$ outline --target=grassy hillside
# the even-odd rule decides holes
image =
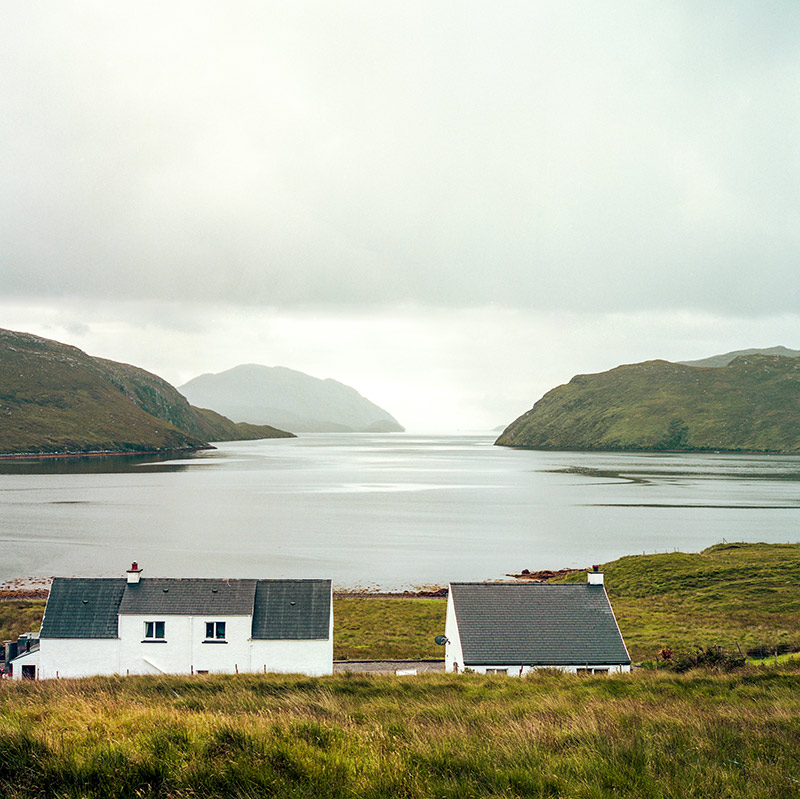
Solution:
[[[657,651],[665,647],[686,651],[718,644],[728,650],[757,656],[761,652],[800,650],[800,544],[718,544],[699,553],[673,553],[625,557],[604,565],[606,587],[627,645],[635,661],[654,659]],[[561,579],[572,581],[585,580],[585,572]]]
[[[800,357],[800,350],[794,350],[781,346],[777,346],[769,348],[755,348],[733,351],[701,359],[689,361],[680,361],[684,364],[697,367],[717,367],[726,366],[737,357],[741,355],[751,355],[756,354],[779,355],[789,357]]]
[[[649,672],[619,677],[579,677],[543,672],[521,680],[473,675],[424,675],[406,678],[343,675],[316,679],[273,675],[119,678],[0,684],[0,794],[15,799],[26,797],[293,797],[357,799],[527,797],[742,797],[773,799],[797,796],[800,784],[800,672],[787,669],[753,670],[733,674],[680,676]]]
[[[0,330],[0,453],[39,452],[44,453],[81,452],[105,450],[122,451],[173,449],[194,449],[205,446],[205,442],[182,431],[169,422],[155,417],[132,402],[122,389],[108,378],[102,365],[78,349],[30,335]]]
[[[292,438],[296,437],[294,433],[281,430],[270,425],[260,425],[241,422],[234,422],[222,415],[212,410],[190,406],[197,426],[190,429],[201,431],[204,437],[213,442],[266,439],[277,438]]]
[[[707,450],[775,452],[800,452],[800,358],[756,354],[736,357],[727,367],[702,368],[660,361],[621,366],[604,373],[576,376],[566,385],[553,389],[503,432],[495,443],[506,446],[548,449]]]
[[[211,412],[192,408],[184,397],[164,380],[137,367],[91,357],[77,348],[27,334],[0,330],[0,454],[29,453],[75,453],[105,451],[121,452],[205,448],[208,441],[274,437],[291,435],[270,427],[242,426]]]

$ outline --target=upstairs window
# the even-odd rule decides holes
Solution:
[[[144,636],[145,640],[163,640],[165,637],[165,621],[147,621],[143,624],[145,629]]]
[[[206,640],[225,640],[226,636],[226,623],[218,621],[216,622],[206,622],[206,634],[205,636]]]

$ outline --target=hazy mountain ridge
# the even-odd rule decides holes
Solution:
[[[658,360],[621,366],[603,373],[575,376],[568,384],[552,389],[528,411],[508,426],[495,443],[503,446],[545,449],[637,450],[701,450],[779,452],[800,452],[800,358],[756,353],[736,357],[726,366],[704,368]]]
[[[239,422],[271,424],[298,432],[402,432],[404,428],[387,412],[364,397],[353,388],[330,378],[324,380],[284,367],[271,367],[254,364],[243,364],[217,374],[205,373],[179,387],[192,403],[212,408]]]
[[[138,367],[92,357],[76,347],[29,334],[0,329],[0,453],[76,453],[98,451],[140,451],[208,448],[208,440],[232,440],[292,435],[269,427],[240,426],[216,414],[191,407],[186,399],[166,381]]]
[[[800,350],[793,350],[780,345],[775,347],[765,348],[754,348],[734,351],[697,360],[689,361],[680,361],[681,364],[698,367],[717,367],[726,366],[736,358],[742,355],[752,355],[756,354],[777,355],[788,357],[800,357]]]

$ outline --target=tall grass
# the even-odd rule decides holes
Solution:
[[[348,797],[547,797],[797,797],[800,790],[800,671],[785,668],[725,674],[701,673],[686,675],[646,673],[617,677],[577,677],[544,671],[523,679],[462,675],[425,675],[409,678],[346,675],[324,678],[260,675],[89,679],[0,685],[0,795],[11,797]]]

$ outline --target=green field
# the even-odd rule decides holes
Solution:
[[[259,675],[90,679],[0,684],[0,795],[17,799],[32,797],[345,797],[355,799],[510,797],[754,797],[796,797],[800,791],[800,670],[752,668],[729,674],[640,671],[628,676],[580,677],[543,671],[522,679],[464,675],[423,675],[408,678],[345,675],[323,678]]]

